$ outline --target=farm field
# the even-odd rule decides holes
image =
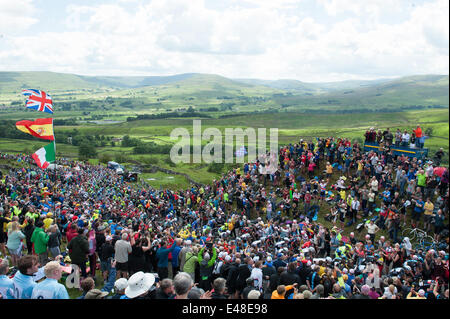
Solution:
[[[398,128],[412,130],[417,124],[421,124],[424,131],[432,128],[432,136],[425,141],[432,154],[442,146],[448,155],[449,138],[448,110],[436,109],[392,113],[378,113],[370,114],[362,113],[325,115],[320,114],[280,113],[276,115],[268,114],[243,115],[222,119],[201,119],[202,130],[213,127],[219,129],[225,136],[225,128],[234,127],[246,128],[250,127],[255,129],[263,127],[267,128],[267,139],[269,135],[269,128],[278,128],[278,144],[283,145],[297,142],[302,138],[308,140],[318,137],[325,137],[329,136],[344,137],[363,142],[363,135],[367,128],[372,127],[383,129],[387,127],[394,131]],[[192,141],[192,118],[174,119],[143,120],[113,124],[97,124],[85,123],[75,126],[55,126],[55,135],[70,132],[75,129],[82,135],[90,136],[103,135],[112,138],[121,138],[126,135],[145,143],[152,142],[158,145],[165,145],[171,147],[177,140],[170,140],[170,133],[176,128],[185,128],[189,131]],[[112,159],[122,159],[123,163],[132,165],[137,162],[143,165],[151,164],[189,175],[195,181],[201,183],[207,183],[213,179],[219,177],[220,173],[208,172],[208,165],[195,164],[171,163],[168,152],[161,154],[135,154],[132,147],[125,147],[117,143],[113,146],[110,144],[96,148],[98,157],[108,156]],[[31,153],[47,143],[37,139],[29,140],[5,139],[1,138],[0,143],[0,149],[4,152],[18,152]],[[78,147],[65,143],[57,143],[57,156],[74,158],[78,158]],[[209,141],[202,140],[202,146],[206,145]],[[180,179],[181,185],[189,185]],[[449,163],[447,154],[445,162]],[[153,181],[153,185],[159,186]]]
[[[178,140],[171,140],[170,135],[175,128],[186,128],[192,139],[194,119],[201,119],[202,132],[208,128],[217,128],[224,138],[226,128],[266,128],[266,135],[268,140],[270,128],[278,128],[278,145],[298,142],[302,138],[307,140],[330,136],[349,138],[362,143],[364,132],[370,127],[384,130],[387,126],[394,131],[398,128],[412,130],[419,122],[431,137],[425,141],[432,154],[441,146],[448,153],[449,148],[448,75],[426,75],[368,81],[349,81],[326,83],[307,83],[293,80],[263,81],[252,79],[229,79],[215,74],[184,74],[162,77],[90,77],[50,72],[0,72],[0,151],[31,154],[47,143],[16,130],[14,124],[16,120],[53,117],[56,142],[57,157],[80,158],[79,148],[81,144],[94,146],[94,152],[83,159],[96,163],[105,163],[109,160],[115,160],[130,168],[136,165],[157,167],[185,174],[197,183],[207,183],[221,175],[227,169],[239,166],[239,163],[213,166],[206,163],[171,163],[168,152]],[[45,89],[52,93],[55,111],[52,115],[23,108],[24,98],[21,94],[22,87]],[[160,176],[152,177],[152,185],[157,186],[158,180],[164,185],[172,186],[177,183],[182,187],[189,186],[189,181],[179,176],[170,181],[164,179],[163,172],[159,171]],[[136,144],[151,145],[147,149],[136,151]],[[125,136],[133,141],[127,144],[121,141]],[[209,140],[202,140],[202,146],[208,144]],[[448,154],[443,161],[448,164]]]

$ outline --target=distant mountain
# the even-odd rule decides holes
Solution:
[[[183,104],[207,106],[233,104],[244,108],[247,104],[255,107],[288,109],[325,107],[332,108],[364,108],[410,106],[419,105],[423,106],[434,105],[448,106],[449,90],[449,75],[419,75],[403,77],[395,79],[381,79],[369,81],[357,80],[336,82],[310,83],[286,79],[273,81],[254,79],[230,79],[222,76],[211,74],[188,73],[169,76],[87,76],[50,72],[0,72],[0,95],[10,96],[4,100],[12,100],[11,96],[18,96],[22,88],[33,88],[46,90],[51,94],[69,97],[74,94],[83,94],[86,98],[95,96],[96,92],[103,96],[105,91],[117,97],[134,97],[151,98],[151,102],[166,105],[170,100],[172,105]]]
[[[264,86],[276,89],[294,91],[306,93],[318,93],[323,92],[319,85],[316,85],[312,83],[308,83],[296,80],[283,79],[279,80],[270,80],[248,79],[234,79],[235,81],[251,85],[255,85]]]
[[[354,87],[350,86],[344,89],[333,90],[328,93],[310,96],[299,95],[283,96],[275,98],[277,103],[291,106],[292,107],[301,107],[307,105],[314,107],[345,108],[368,108],[381,107],[385,108],[409,106],[431,106],[436,105],[445,106],[449,105],[449,75],[416,75],[386,81],[374,82]],[[333,87],[339,87],[338,84]]]
[[[124,76],[120,77],[112,76],[81,76],[79,77],[87,82],[104,85],[105,86],[125,88],[124,87],[130,88],[134,88],[146,86],[155,86],[162,85],[179,81],[189,78],[196,74],[190,73],[182,74],[170,76]]]
[[[261,85],[273,88],[291,91],[297,93],[322,93],[339,90],[345,89],[356,88],[375,85],[393,80],[391,79],[363,80],[350,80],[334,82],[325,82],[309,83],[296,80],[283,79],[279,80],[270,80],[248,79],[234,79],[238,82],[257,85]]]
[[[50,92],[70,91],[108,88],[111,89],[118,89],[133,88],[152,85],[161,85],[187,79],[195,74],[182,74],[170,76],[87,76],[50,72],[0,72],[0,93],[20,93],[22,88],[46,89]]]

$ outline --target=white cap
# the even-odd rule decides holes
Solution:
[[[125,289],[128,285],[128,280],[124,278],[119,278],[121,279],[116,280],[114,285],[114,289],[117,291],[120,291]]]

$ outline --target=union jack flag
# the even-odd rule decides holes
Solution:
[[[28,96],[28,98],[25,105],[27,108],[45,112],[52,114],[53,114],[53,109],[52,100],[51,96],[47,94],[43,91],[34,89],[25,89],[21,91],[23,95]]]

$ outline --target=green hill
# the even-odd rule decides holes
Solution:
[[[312,109],[324,108],[337,110],[341,108],[352,109],[399,108],[403,107],[426,106],[437,106],[448,107],[449,103],[449,75],[425,75],[423,76],[415,76],[405,77],[367,86],[343,89],[331,92],[318,94],[310,96],[300,95],[283,96],[275,98],[276,103],[287,105],[291,108],[303,108],[308,107]]]
[[[9,93],[20,93],[21,89],[26,88],[45,89],[51,92],[102,89],[117,89],[132,88],[153,85],[160,85],[182,80],[190,77],[194,74],[183,74],[171,76],[86,76],[71,74],[48,72],[0,72],[0,93],[6,94]]]
[[[230,79],[219,75],[191,73],[168,76],[86,76],[49,72],[0,72],[0,106],[21,105],[23,98],[20,93],[22,88],[33,88],[45,90],[54,97],[55,102],[92,101],[102,101],[109,97],[119,99],[118,104],[125,103],[124,99],[128,99],[127,108],[144,111],[148,109],[175,109],[192,107],[198,109],[212,108],[224,112],[252,112],[258,110],[310,111],[325,110],[353,110],[396,109],[435,106],[448,107],[449,91],[449,75],[420,75],[404,77],[396,79],[383,79],[368,81],[350,81],[315,83],[307,83],[295,80],[278,80],[272,81],[252,79]]]
[[[0,94],[20,94],[22,89],[27,88],[47,90],[50,92],[71,91],[86,89],[95,89],[103,87],[101,83],[90,82],[77,75],[49,72],[0,72]]]

